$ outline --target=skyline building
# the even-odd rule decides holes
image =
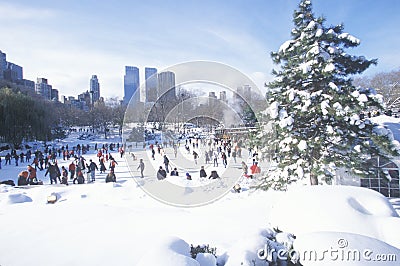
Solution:
[[[59,100],[59,93],[57,89],[51,89],[51,100],[56,101],[58,102]]]
[[[247,101],[251,102],[252,98],[252,94],[251,87],[250,85],[243,85],[243,89],[244,97]]]
[[[166,71],[164,72],[160,72],[158,75],[158,99],[162,98],[163,100],[168,101],[172,101],[176,100],[175,76],[175,75],[176,74],[170,71]]]
[[[7,67],[6,54],[7,53],[3,53],[0,49],[0,79],[3,79],[4,78],[4,74],[3,74]]]
[[[155,68],[146,67],[145,70],[145,93],[146,97],[145,101],[146,103],[151,102],[156,102],[158,95],[158,82],[157,69]]]
[[[221,91],[220,94],[220,100],[224,102],[227,102],[227,96],[226,91]]]
[[[92,95],[92,104],[97,101],[99,101],[100,97],[100,85],[98,80],[97,75],[92,75],[91,79],[90,80],[90,92]]]
[[[207,97],[217,99],[216,93],[214,91],[210,91],[212,92],[209,92],[209,96]]]
[[[20,81],[23,79],[23,68],[20,66],[16,64],[10,62],[6,62],[6,68],[3,72],[3,78],[11,82],[15,82]]]
[[[216,92],[212,91],[210,93],[209,91],[208,100],[208,105],[209,107],[213,107],[217,99]]]
[[[125,66],[124,85],[124,96],[123,100],[124,104],[128,104],[132,97],[134,97],[133,101],[135,102],[139,102],[140,100],[140,91],[138,91],[139,87],[139,70],[137,67],[129,66]]]
[[[92,108],[91,101],[91,95],[89,91],[87,91],[78,95],[78,101],[82,103],[82,107],[84,111],[88,111]]]
[[[177,99],[176,95],[175,80],[175,74],[169,70],[164,72],[158,73],[157,77],[158,87],[158,96],[155,102],[151,104],[151,108],[148,117],[148,121],[165,121],[166,118],[169,112],[175,107]]]
[[[237,87],[236,93],[234,95],[234,100],[239,101],[245,101],[248,103],[250,103],[252,99],[252,94],[251,96],[252,91],[251,90],[251,86],[249,85],[245,85]]]
[[[37,81],[35,86],[35,90],[36,94],[40,95],[44,98],[50,100],[51,100],[51,95],[52,85],[50,85],[48,84],[48,80],[44,78],[37,78]]]
[[[8,62],[7,59],[6,53],[3,53],[0,49],[0,79],[4,79],[15,83],[22,80],[23,78],[23,68],[20,66],[11,62]]]
[[[52,86],[53,85],[48,84],[48,80],[45,78],[37,78],[37,81],[35,86],[35,90],[36,94],[41,95],[44,99],[56,101],[59,101],[59,93],[57,89],[53,89]]]
[[[23,80],[19,80],[17,83],[23,86],[26,90],[27,91],[30,93],[35,93],[35,82],[30,80],[22,79]]]

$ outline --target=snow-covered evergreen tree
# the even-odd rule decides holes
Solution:
[[[345,50],[359,45],[361,41],[344,31],[343,25],[325,26],[325,17],[314,17],[311,0],[302,0],[294,14],[294,28],[291,33],[292,39],[283,43],[277,52],[271,53],[274,63],[280,65],[280,69],[272,71],[276,79],[267,85],[269,89],[268,96],[269,106],[266,113],[274,132],[263,131],[261,138],[268,141],[263,146],[276,152],[272,162],[274,166],[263,180],[261,188],[285,189],[288,183],[307,178],[311,184],[330,183],[338,167],[345,167],[357,175],[364,176],[368,174],[364,161],[370,157],[379,155],[385,157],[397,154],[391,132],[380,128],[363,115],[368,108],[382,109],[381,98],[371,89],[356,88],[352,84],[351,75],[362,73],[371,65],[376,64],[378,60],[368,60],[364,57],[350,55]]]

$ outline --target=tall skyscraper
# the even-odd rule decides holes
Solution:
[[[99,101],[100,97],[100,85],[98,80],[97,75],[92,75],[91,79],[90,80],[90,92],[92,95],[92,103]]]
[[[161,98],[167,101],[172,101],[176,100],[175,76],[174,72],[169,71],[165,71],[158,74],[158,98]]]
[[[6,54],[4,53],[0,50],[0,79],[3,79],[4,78],[3,74],[4,72],[7,68]]]
[[[35,89],[36,93],[40,95],[44,98],[48,100],[51,100],[52,98],[52,86],[48,84],[48,80],[44,78],[37,78],[36,86]]]
[[[251,102],[252,98],[252,94],[251,87],[250,85],[243,85],[243,89],[244,97],[248,102]]]
[[[238,86],[237,89],[236,94],[234,94],[234,100],[241,101],[245,101],[249,103],[250,103],[252,99],[251,90],[251,86],[248,85]]]
[[[124,85],[124,96],[123,103],[128,104],[132,97],[134,97],[133,101],[138,102],[140,101],[140,91],[138,91],[139,87],[139,70],[137,67],[129,66],[125,66]]]
[[[171,110],[176,106],[177,102],[175,83],[175,73],[168,71],[159,73],[157,76],[158,84],[158,96],[155,103],[150,106],[152,106],[150,112],[148,116],[149,121],[164,121]]]
[[[220,100],[224,102],[227,102],[227,96],[226,91],[220,91]]]
[[[146,78],[145,84],[146,98],[145,102],[156,102],[158,95],[158,83],[157,70],[156,68],[152,68],[146,67],[145,70],[145,80]]]
[[[216,102],[217,97],[215,92],[214,91],[210,91],[212,92],[209,92],[208,99],[208,103],[209,107],[213,107]]]

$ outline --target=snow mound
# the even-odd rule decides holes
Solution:
[[[11,204],[23,203],[28,202],[32,202],[32,199],[28,196],[24,194],[20,193],[15,193],[17,194],[12,194],[8,195],[8,203]]]
[[[251,266],[255,265],[259,266],[264,265],[268,265],[266,261],[260,259],[257,253],[260,249],[263,249],[268,242],[267,238],[261,234],[248,235],[245,239],[240,239],[229,249],[228,254],[228,258],[226,262],[225,266],[235,266],[240,265]]]
[[[199,266],[213,266],[217,265],[217,261],[214,255],[213,255],[209,253],[198,253],[196,257],[196,261],[201,265]]]
[[[181,239],[176,237],[167,237],[162,239],[157,243],[155,243],[154,248],[145,253],[137,265],[138,266],[158,265],[163,266],[201,266],[198,262],[190,257],[190,247],[188,243]]]
[[[300,262],[304,265],[355,265],[359,266],[370,265],[398,265],[396,259],[400,258],[400,250],[377,239],[357,234],[338,232],[314,232],[298,236],[294,243],[294,248],[292,254],[296,253],[300,257]]]
[[[277,227],[281,230],[294,233],[295,235],[320,231],[336,231],[354,233],[379,239],[399,248],[400,246],[400,239],[396,236],[400,235],[400,219],[397,213],[387,198],[375,191],[365,188],[346,186],[307,186],[305,187],[293,187],[279,199],[272,209],[270,221],[271,227]]]

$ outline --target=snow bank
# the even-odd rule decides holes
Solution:
[[[196,261],[199,262],[200,266],[213,266],[217,265],[217,261],[214,255],[213,255],[209,253],[198,253],[196,257]]]
[[[325,266],[330,265],[353,265],[357,266],[372,265],[397,265],[400,255],[400,250],[387,244],[377,239],[357,234],[338,232],[314,232],[298,236],[294,243],[294,248],[291,254],[298,254],[300,261],[303,265],[321,265]]]
[[[263,235],[259,234],[250,235],[243,239],[238,239],[238,241],[229,249],[228,254],[228,258],[226,262],[225,266],[233,266],[242,265],[249,266],[258,265],[256,266],[265,265],[269,265],[264,261],[259,259],[258,256],[257,251],[263,248],[267,243],[267,239]]]
[[[293,233],[296,235],[319,231],[336,231],[354,233],[379,239],[396,247],[400,248],[400,218],[388,200],[381,194],[372,190],[364,188],[347,186],[308,186],[304,187],[292,187],[288,193],[283,194],[273,207],[271,214],[270,222],[272,227],[279,227],[280,230]]]
[[[393,136],[395,140],[400,141],[400,128],[399,126],[400,122],[400,118],[393,117],[384,115],[379,115],[381,116],[378,116],[370,118],[370,120],[374,123],[376,123],[386,127],[393,133]]]
[[[190,247],[188,243],[181,239],[176,237],[168,237],[161,239],[158,243],[154,243],[154,248],[148,251],[141,259],[137,265],[138,266],[160,265],[167,266],[201,266],[198,262],[190,257]]]

